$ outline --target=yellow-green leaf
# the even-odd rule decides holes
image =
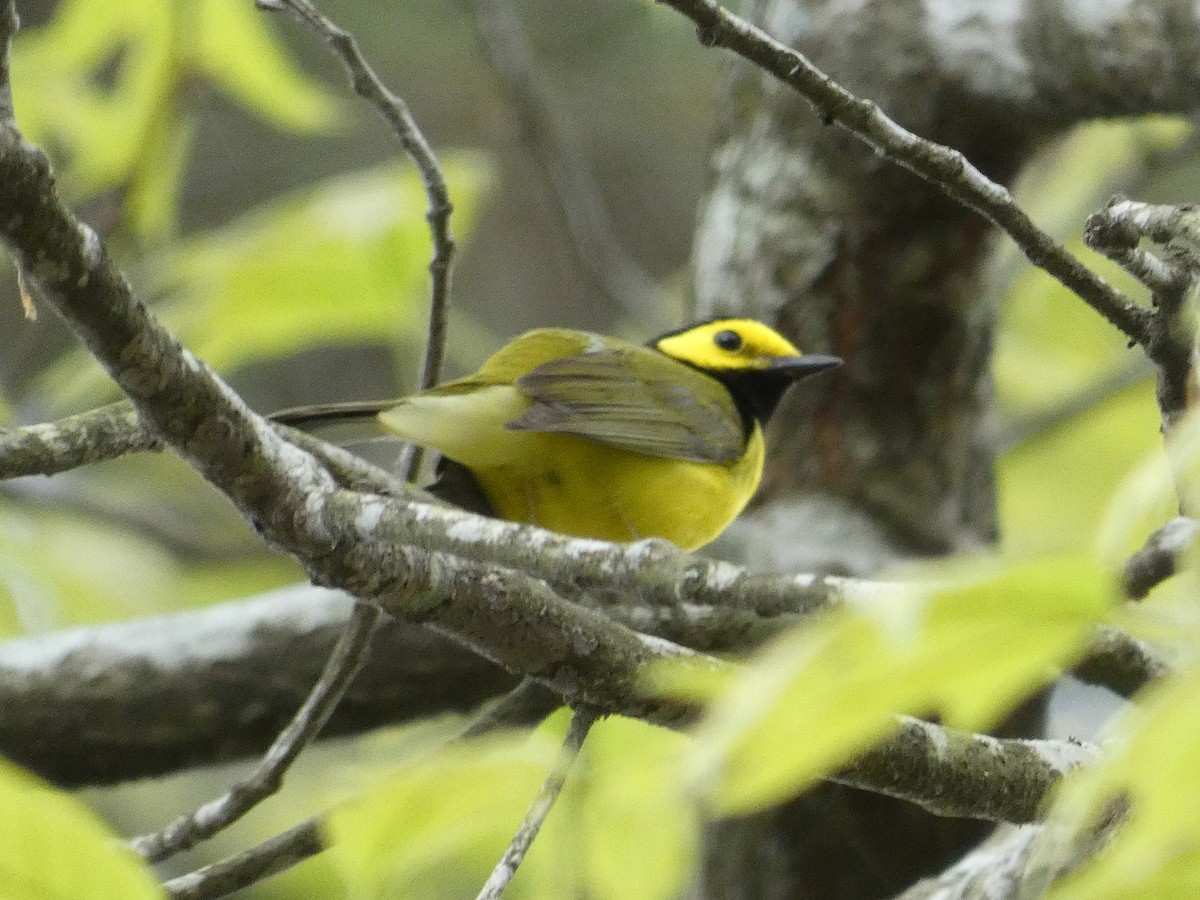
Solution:
[[[424,339],[432,239],[424,216],[428,205],[420,179],[409,163],[394,163],[361,172],[340,176],[247,215],[214,232],[191,238],[158,256],[145,293],[170,297],[156,309],[164,322],[206,363],[225,372],[252,361],[279,357],[318,345],[375,342],[395,345]],[[39,389],[66,410],[106,398],[112,389],[97,367],[78,353],[49,370]],[[487,166],[477,155],[449,153],[443,163],[455,207],[452,226],[459,240],[469,231],[472,215],[487,178]]]
[[[539,733],[534,738],[499,736],[472,743],[449,746],[424,759],[412,763],[383,782],[333,810],[326,824],[332,853],[352,897],[394,900],[452,900],[476,894],[507,846],[554,760],[556,748],[550,737]]]
[[[1158,432],[1159,418],[1150,381],[1129,388],[1048,433],[1017,447],[1000,460],[997,467],[1000,529],[1007,552],[1084,552],[1094,548],[1098,528],[1114,494],[1131,469],[1141,460],[1161,453],[1161,438]]]
[[[686,737],[640,722],[617,717],[596,725],[586,744],[587,770],[581,819],[588,889],[585,894],[597,900],[670,900],[682,894],[699,844],[699,827],[694,804],[686,797],[681,776]]]
[[[0,847],[0,897],[4,900],[157,900],[166,896],[149,868],[125,846],[87,807],[66,793],[54,789],[7,762],[0,759]]]
[[[337,101],[318,83],[312,80],[292,62],[271,30],[269,17],[253,4],[234,0],[203,0],[200,8],[198,64],[236,101],[270,122],[290,130],[311,132],[329,129],[339,118]]]
[[[180,12],[166,0],[132,0],[115,4],[97,0],[63,0],[49,25],[19,34],[14,44],[12,82],[18,119],[27,137],[40,145],[64,149],[70,162],[67,179],[76,193],[96,193],[123,181],[132,171],[143,150],[156,116],[163,111],[167,92],[172,89],[174,58],[172,37]],[[103,71],[112,77],[100,78]]]
[[[952,727],[979,728],[996,720],[1073,660],[1090,630],[1107,611],[1110,592],[1106,574],[1091,560],[1064,558],[941,574],[943,585],[913,583],[875,590],[819,622],[803,626],[773,644],[739,676],[698,728],[690,763],[692,778],[720,813],[739,813],[773,803],[798,791],[886,734],[898,713],[919,715],[937,712]]]
[[[1172,898],[1194,897],[1200,884],[1200,782],[1195,773],[1200,753],[1200,667],[1192,666],[1188,671],[1140,694],[1138,705],[1127,708],[1112,739],[1105,743],[1105,757],[1101,763],[1071,773],[1063,784],[1049,817],[1051,829],[1063,828],[1086,839],[1085,830],[1103,816],[1113,800],[1122,798],[1129,803],[1129,813],[1113,839],[1085,866],[1050,892],[1052,900],[1105,900],[1134,897]]]

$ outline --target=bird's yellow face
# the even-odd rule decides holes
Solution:
[[[735,318],[725,318],[707,322],[664,335],[653,342],[652,346],[669,356],[699,368],[715,372],[728,372],[765,370],[778,364],[780,360],[795,359],[801,356],[801,351],[776,331],[758,321]]]

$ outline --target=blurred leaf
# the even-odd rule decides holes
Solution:
[[[73,473],[42,483],[44,492],[0,503],[0,637],[175,611],[256,594],[303,577],[295,561],[268,551],[225,501],[176,456],[161,454],[114,461],[93,467],[84,479]]]
[[[0,759],[0,844],[5,850],[0,856],[0,896],[7,900],[135,900],[166,897],[151,870],[120,841],[87,807],[64,792],[55,790],[7,762]]]
[[[66,514],[31,510],[16,504],[0,503],[0,608],[5,609],[1,624],[17,627],[6,634],[44,631],[72,624],[110,620],[155,612],[154,600],[172,595],[178,575],[176,563],[165,552],[115,527],[98,527],[96,521]]]
[[[670,900],[681,895],[693,864],[698,840],[698,819],[694,805],[683,791],[681,761],[689,740],[683,735],[623,717],[611,717],[595,722],[561,795],[505,896],[517,900],[555,900],[582,895],[597,900]],[[562,709],[540,729],[560,740],[571,716]]]
[[[580,785],[582,795],[579,837],[583,838],[587,889],[583,894],[596,900],[671,900],[682,895],[696,857],[699,840],[699,823],[694,803],[685,794],[681,778],[683,759],[689,740],[681,734],[618,716],[596,723],[585,747],[586,774]]]
[[[410,758],[404,770],[340,806],[328,830],[351,897],[428,898],[474,896],[502,854],[555,759],[570,716],[563,709],[528,737],[510,736],[444,747],[421,759],[410,756],[425,741],[417,732],[414,745],[407,729],[395,731],[403,755]],[[564,897],[587,896],[602,900],[665,900],[679,896],[686,882],[698,842],[696,813],[682,791],[680,763],[688,740],[682,735],[616,716],[595,724],[561,794],[505,896],[518,900],[559,900]]]
[[[328,180],[293,197],[255,211],[216,231],[180,242],[172,251],[159,254],[147,293],[171,297],[155,310],[193,352],[214,368],[227,371],[249,362],[286,355],[312,346],[334,343],[424,341],[431,246],[425,215],[427,202],[419,176],[408,163],[394,163]],[[80,352],[50,369],[38,390],[65,409],[75,409],[108,398],[112,389],[103,373]],[[452,153],[442,161],[455,203],[454,230],[460,242],[469,230],[477,203],[487,180],[487,167],[478,156]]]
[[[1103,817],[1113,800],[1124,799],[1131,804],[1128,815],[1116,834],[1088,864],[1050,891],[1052,900],[1099,900],[1136,897],[1195,898],[1200,882],[1200,780],[1196,776],[1196,762],[1200,757],[1200,668],[1193,668],[1142,693],[1138,705],[1129,707],[1122,716],[1113,738],[1106,742],[1103,762],[1073,772],[1064,782],[1050,813],[1050,825],[1087,840],[1085,831]]]
[[[1102,517],[1097,542],[1099,551],[1113,569],[1119,568],[1129,556],[1142,547],[1150,534],[1177,514],[1180,508],[1196,509],[1196,501],[1200,499],[1200,415],[1193,412],[1177,423],[1164,447],[1158,442],[1123,479]]]
[[[58,151],[60,169],[74,194],[91,195],[141,179],[162,188],[177,178],[190,148],[190,128],[176,119],[177,95],[186,79],[202,73],[210,77],[236,101],[277,126],[312,133],[336,122],[338,106],[328,93],[294,66],[270,31],[266,16],[239,0],[203,0],[181,4],[172,0],[135,0],[114,4],[98,0],[63,0],[48,25],[19,33],[14,43],[12,76],[18,119],[30,140]],[[153,170],[139,175],[142,166]]]
[[[294,65],[271,30],[268,16],[252,4],[236,0],[203,0],[200,12],[198,65],[235,100],[264,119],[286,129],[307,132],[326,131],[338,118],[339,107],[326,89]]]
[[[698,730],[690,762],[692,777],[720,814],[736,814],[765,806],[795,793],[889,732],[895,713],[940,714],[950,727],[976,729],[993,722],[1069,664],[1092,628],[1107,610],[1111,589],[1097,564],[1074,557],[999,567],[978,564],[956,573],[942,570],[942,585],[911,583],[867,595],[847,608],[783,637],[755,660],[711,709]]]
[[[166,239],[175,236],[179,196],[196,126],[194,116],[186,115],[181,117],[171,116],[170,120],[151,130],[146,151],[129,187],[127,202],[127,214],[131,227],[140,237]]]
[[[998,491],[1002,538],[1008,552],[1054,553],[1088,550],[1108,500],[1130,467],[1157,446],[1157,410],[1149,378],[1023,441],[1000,461]],[[1140,352],[1127,349],[1119,333],[1071,292],[1039,269],[1029,266],[1016,248],[1006,243],[1001,249],[1000,268],[1011,272],[997,339],[994,369],[999,406],[1014,425],[1061,408],[1130,366]],[[1037,222],[1065,241],[1068,248],[1117,287],[1137,298],[1146,294],[1121,268],[1082,245],[1081,222],[1113,193],[1163,151],[1176,146],[1192,132],[1190,124],[1178,118],[1150,117],[1134,121],[1098,123],[1077,128],[1023,172],[1014,194]]]
[[[504,851],[554,760],[556,747],[546,735],[537,733],[531,738],[508,735],[448,746],[430,757],[413,762],[381,784],[336,808],[326,823],[332,852],[352,897],[427,900],[474,896]]]
[[[1000,529],[1006,551],[1013,553],[1033,552],[1046,553],[1090,550],[1114,492],[1138,462],[1161,452],[1157,408],[1150,383],[1129,388],[1056,428],[1023,442],[1003,457],[997,467]]]
[[[252,214],[214,234],[185,242],[166,264],[165,278],[181,291],[179,298],[163,309],[163,318],[199,356],[218,369],[230,369],[251,359],[283,355],[312,345],[393,338],[405,329],[411,334],[424,329],[424,301],[427,291],[430,238],[424,216],[427,204],[421,181],[410,164],[402,163],[335,178],[300,196]],[[468,231],[485,172],[479,158],[455,156],[443,161],[456,205],[455,228],[459,236]]]
[[[1004,302],[994,364],[997,393],[1007,415],[1027,415],[1051,408],[1126,363],[1133,353],[1120,333],[1058,281],[1031,265],[1016,283]],[[1076,240],[1066,242],[1069,250],[1085,259],[1088,265],[1122,290],[1140,291],[1123,271]]]
[[[160,113],[174,82],[175,5],[167,0],[131,0],[116,4],[98,0],[64,0],[47,26],[21,32],[14,41],[12,82],[18,119],[27,138],[38,144],[66,151],[66,177],[73,192],[94,195],[125,180],[135,166],[155,117]]]

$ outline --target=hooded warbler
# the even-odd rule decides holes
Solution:
[[[760,482],[764,458],[763,427],[787,388],[796,380],[841,364],[837,357],[805,355],[776,331],[752,319],[720,318],[666,333],[641,346],[610,337],[567,329],[537,329],[519,336],[491,356],[477,373],[398,400],[306,406],[274,414],[273,419],[303,428],[353,420],[371,419],[382,431],[441,453],[438,486],[468,484],[484,502],[482,510],[507,520],[534,524],[567,534],[616,541],[662,537],[689,551],[714,539],[743,509]]]

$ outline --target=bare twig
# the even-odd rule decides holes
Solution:
[[[1089,217],[1084,231],[1088,245],[1114,260],[1146,285],[1152,292],[1155,310],[1148,320],[1145,340],[1141,341],[1147,354],[1158,368],[1157,396],[1164,433],[1168,434],[1192,404],[1191,378],[1196,339],[1196,314],[1190,307],[1200,286],[1200,210],[1192,206],[1166,206],[1138,203],[1116,195],[1101,210]],[[1152,254],[1138,246],[1143,237],[1164,246],[1161,255]]]
[[[477,900],[497,900],[512,879],[564,786],[567,775],[579,754],[585,739],[596,717],[595,712],[583,708],[574,710],[572,718],[559,755],[514,837],[478,895]]]
[[[923,879],[892,900],[997,900],[1024,896],[1021,889],[1035,842],[1044,830],[1039,824],[997,828],[987,839],[938,875]]]
[[[1071,671],[1072,675],[1085,683],[1102,686],[1127,699],[1131,698],[1144,687],[1172,674],[1173,668],[1158,651],[1146,642],[1112,626],[1104,626],[1097,630],[1090,641],[1083,656]]]
[[[275,423],[275,429],[290,442],[303,449],[318,459],[339,485],[348,489],[368,493],[377,493],[384,496],[400,499],[416,499],[438,505],[445,505],[443,501],[415,487],[391,472],[373,464],[350,451],[295,428]]]
[[[891,735],[855,759],[849,766],[831,777],[835,781],[910,801],[936,815],[1018,823],[1036,821],[1041,817],[1049,789],[1069,771],[1096,758],[1098,751],[1094,745],[1068,740],[997,739],[987,735],[955,731],[905,715],[897,716],[897,728]]]
[[[313,692],[250,776],[236,784],[222,796],[156,833],[134,839],[133,847],[149,860],[161,860],[222,830],[279,789],[285,771],[319,731],[341,699],[352,680],[365,663],[382,614],[376,606],[359,601]],[[437,383],[444,356],[451,262],[455,247],[449,223],[452,206],[439,162],[403,100],[386,87],[363,57],[353,36],[328,19],[306,0],[280,0],[267,6],[287,8],[326,38],[349,72],[355,91],[378,109],[418,168],[429,202],[428,217],[432,238],[430,317],[421,377],[422,389]],[[403,463],[405,477],[410,479],[420,465],[420,450],[410,446]]]
[[[1132,555],[1126,563],[1122,572],[1122,585],[1125,595],[1136,600],[1143,599],[1151,589],[1176,573],[1180,556],[1193,547],[1200,532],[1200,522],[1190,518],[1176,517],[1153,533],[1142,548]]]
[[[887,158],[917,174],[996,225],[1010,236],[1028,259],[1071,289],[1135,343],[1143,344],[1148,340],[1147,321],[1149,313],[1099,277],[1033,222],[1004,187],[988,179],[959,152],[921,138],[889,119],[873,102],[859,98],[828,77],[799,52],[779,42],[765,32],[711,0],[663,0],[695,23],[702,44],[728,48],[798,91],[827,122],[843,127]]]
[[[556,107],[547,85],[538,77],[536,61],[518,16],[509,0],[466,0],[483,54],[498,78],[521,125],[526,142],[547,181],[567,228],[578,263],[604,293],[632,316],[642,319],[657,312],[662,292],[654,278],[631,256],[621,242],[601,190],[575,134],[560,125],[552,111]]]
[[[265,879],[324,851],[326,847],[321,829],[322,821],[320,817],[313,817],[257,846],[223,860],[167,881],[163,886],[168,896],[174,900],[215,900]]]
[[[474,738],[506,726],[522,725],[539,716],[546,715],[560,705],[559,699],[533,678],[525,678],[509,692],[487,704],[470,719],[454,739],[460,741]]]
[[[142,428],[132,407],[128,402],[120,402],[49,423],[0,429],[0,480],[35,475],[52,475],[95,462],[117,458],[130,453],[161,450],[161,443],[147,430]]]
[[[366,651],[382,613],[376,608],[363,603],[357,603],[317,685],[294,718],[279,736],[252,773],[229,788],[226,793],[189,814],[179,818],[162,830],[134,838],[130,843],[137,852],[150,861],[159,861],[191,847],[233,823],[264,799],[277,791],[289,766],[320,730],[366,659]]]
[[[427,217],[433,237],[434,253],[429,267],[432,281],[428,338],[420,382],[423,388],[437,384],[443,365],[451,266],[455,243],[450,228],[450,216],[453,208],[440,163],[404,101],[386,86],[363,57],[354,37],[321,13],[308,0],[259,0],[259,6],[269,9],[289,9],[325,38],[341,60],[350,76],[355,91],[374,106],[387,122],[419,170],[429,202]]]

